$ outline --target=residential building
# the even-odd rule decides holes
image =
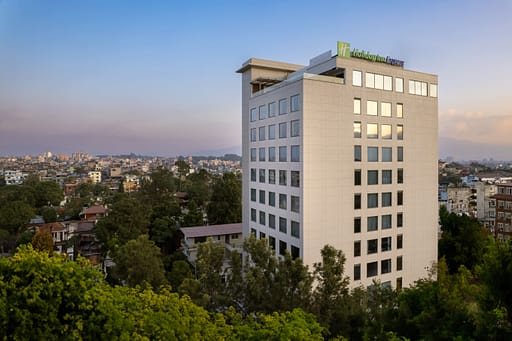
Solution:
[[[438,126],[437,76],[404,69],[402,61],[349,49],[349,44],[338,42],[338,55],[327,52],[310,60],[308,66],[251,58],[237,72],[242,74],[243,228],[244,238],[252,234],[259,238],[266,238],[279,255],[289,251],[293,257],[301,257],[310,268],[321,259],[320,251],[327,243],[343,251],[347,258],[345,268],[353,286],[371,285],[374,280],[396,287],[412,284],[416,280],[426,276],[437,258],[438,206],[437,202]]]
[[[88,172],[89,179],[94,183],[101,183],[102,176],[101,175],[101,171],[92,171]]]
[[[512,233],[512,183],[506,183],[496,184],[496,194],[492,197],[495,202],[495,213],[494,234],[497,239],[502,240],[506,240],[511,239]]]

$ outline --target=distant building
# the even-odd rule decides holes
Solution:
[[[493,197],[495,205],[495,213],[494,234],[497,239],[502,240],[506,240],[511,239],[512,233],[512,183],[504,183],[496,185],[496,193]]]
[[[81,220],[92,221],[93,221],[97,220],[106,215],[106,208],[100,205],[97,205],[86,208],[85,207],[79,215]]]
[[[25,174],[18,170],[5,170],[4,173],[4,178],[6,185],[18,185],[23,184],[25,177],[26,179],[27,174]]]
[[[101,183],[102,179],[101,172],[99,171],[92,171],[88,172],[89,179],[94,183]]]

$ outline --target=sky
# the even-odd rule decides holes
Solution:
[[[92,154],[116,154],[131,153],[162,156],[241,153],[241,78],[235,71],[249,58],[254,57],[306,65],[312,57],[328,50],[335,50],[337,40],[350,42],[352,46],[405,61],[405,68],[439,75],[439,158],[512,160],[512,0],[377,1],[299,1],[204,1],[28,0],[0,0],[0,155],[85,152]]]

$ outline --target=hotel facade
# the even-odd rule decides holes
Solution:
[[[350,49],[350,44],[338,42],[338,54],[334,55],[329,51],[310,60],[308,66],[251,58],[237,72],[242,74],[243,204],[243,236],[252,234],[259,238],[266,238],[279,255],[289,251],[293,257],[301,257],[310,268],[321,260],[320,251],[326,243],[343,251],[346,257],[345,272],[351,279],[351,286],[370,285],[375,280],[394,287],[408,286],[418,279],[426,276],[437,258],[438,207],[437,202],[438,120],[437,76],[404,69],[402,61]]]

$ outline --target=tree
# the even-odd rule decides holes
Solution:
[[[43,218],[45,223],[57,222],[57,213],[54,207],[44,206],[39,209],[39,213]]]
[[[187,212],[183,218],[183,227],[187,227],[200,226],[204,225],[203,217],[203,213],[202,212],[198,207],[194,200],[192,200],[188,203],[187,208]]]
[[[52,181],[46,181],[44,182],[39,182],[34,186],[36,200],[35,205],[37,207],[41,207],[49,205],[58,206],[64,197],[63,192],[57,183]]]
[[[211,176],[209,172],[202,168],[199,172],[190,174],[187,176],[187,180],[184,187],[184,191],[188,192],[189,199],[195,201],[199,207],[206,207],[206,204],[210,198],[211,194],[210,184]]]
[[[212,187],[212,193],[207,210],[208,220],[210,225],[221,224],[236,223],[241,222],[241,177],[233,173],[225,173],[220,177],[215,178]]]
[[[193,275],[192,270],[188,262],[183,260],[177,260],[172,263],[172,267],[171,271],[167,273],[167,278],[172,288],[176,291],[185,279],[192,279]]]
[[[50,232],[46,231],[37,230],[32,239],[31,243],[34,249],[34,250],[51,254],[53,253],[53,240],[52,236]]]
[[[11,201],[0,207],[0,228],[9,231],[12,235],[17,235],[20,228],[29,223],[30,219],[35,216],[35,210],[29,205],[23,201]]]
[[[207,296],[209,300],[207,307],[213,310],[223,307],[226,300],[226,295],[224,287],[223,275],[224,253],[224,247],[222,244],[214,242],[210,237],[207,241],[198,245],[196,265],[198,279],[203,291]]]
[[[140,194],[148,203],[152,205],[156,204],[163,199],[171,196],[175,193],[176,189],[176,179],[171,171],[167,169],[160,167],[151,173],[149,180],[143,180],[141,183]]]
[[[112,270],[112,275],[114,279],[131,287],[137,286],[146,282],[155,287],[161,286],[166,283],[164,266],[162,260],[159,248],[149,239],[148,235],[140,235],[137,239],[129,241],[115,252],[114,257],[115,266]]]

